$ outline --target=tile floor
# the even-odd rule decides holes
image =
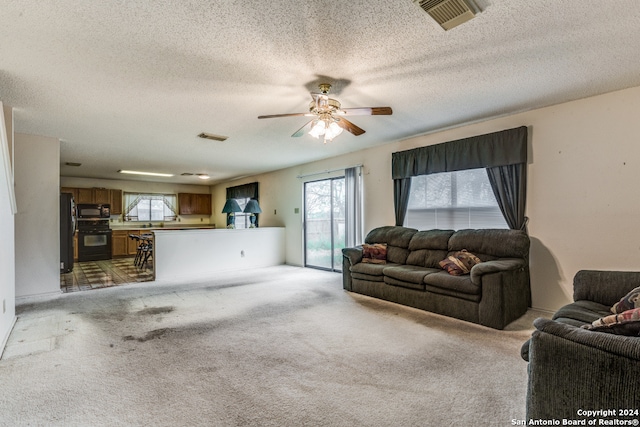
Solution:
[[[134,266],[132,257],[121,258],[101,261],[77,262],[74,265],[73,271],[69,273],[61,274],[61,290],[64,292],[72,292],[96,289],[121,285],[131,283],[150,281],[155,280],[152,268],[142,268]]]

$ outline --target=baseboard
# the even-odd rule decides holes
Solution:
[[[49,292],[37,294],[17,296],[15,297],[16,304],[26,302],[31,302],[36,301],[41,298],[47,299],[55,295],[65,294],[61,289],[60,290]]]
[[[1,359],[7,343],[10,336],[17,320],[17,316],[13,316],[13,321],[12,319],[11,325],[8,329],[6,334],[3,338],[2,342],[0,346],[0,359]]]

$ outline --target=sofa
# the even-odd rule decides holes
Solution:
[[[419,231],[415,229],[398,226],[384,226],[372,230],[367,234],[364,245],[343,249],[343,286],[345,290],[374,297],[502,330],[509,323],[523,315],[531,304],[531,298],[528,261],[530,240],[524,231],[500,229],[434,230]],[[440,262],[448,259],[464,250],[474,255],[481,261],[470,268],[469,274],[453,275],[441,267]],[[386,259],[373,262],[363,262],[364,248],[378,244],[386,246]]]
[[[636,304],[640,304],[639,293],[633,289],[640,287],[640,272],[632,272],[581,270],[575,275],[573,283],[573,303],[564,306],[554,313],[551,319],[539,318],[534,321],[535,329],[530,339],[522,347],[522,357],[528,364],[527,419],[533,419],[639,419],[640,401],[640,321],[614,321],[611,309],[619,300],[636,298]],[[584,411],[613,410],[616,416],[597,416]],[[607,323],[597,319],[611,319],[614,323]]]

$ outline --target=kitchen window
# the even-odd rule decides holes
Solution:
[[[177,196],[174,194],[152,194],[130,193],[124,193],[124,199],[125,203],[124,216],[124,221],[139,221],[143,222],[160,221],[177,221]]]

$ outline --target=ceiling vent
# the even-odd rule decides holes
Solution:
[[[475,15],[477,8],[470,0],[414,0],[414,3],[418,4],[421,8],[431,16],[443,29],[448,30],[472,19]]]
[[[223,142],[221,141],[225,141],[228,137],[224,136],[221,136],[213,134],[205,133],[204,132],[200,134],[197,136],[204,139],[208,139]]]

